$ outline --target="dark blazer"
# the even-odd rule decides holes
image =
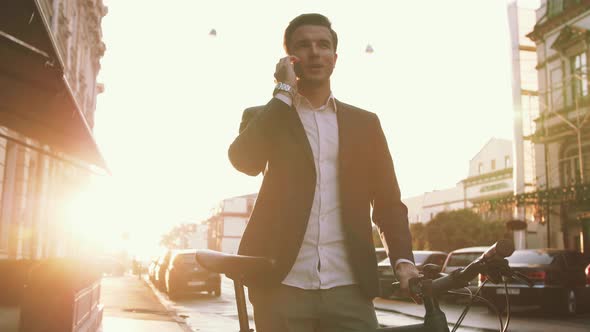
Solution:
[[[259,276],[249,283],[270,285],[280,283],[290,271],[298,254],[309,219],[316,183],[316,176],[312,151],[302,124],[296,111],[274,97],[267,105],[244,110],[240,133],[229,148],[229,158],[234,167],[241,172],[254,176],[263,172],[264,176],[257,200],[239,247],[239,254],[275,258],[278,268],[273,276]],[[346,237],[346,245],[355,276],[365,294],[371,298],[377,296],[379,291],[376,258],[372,237],[371,210],[372,205],[372,218],[382,234],[389,251],[390,260],[394,263],[401,257],[413,261],[406,206],[402,203],[391,156],[378,117],[373,113],[337,101],[337,118],[339,129],[339,172],[343,229]]]

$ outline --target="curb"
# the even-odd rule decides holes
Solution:
[[[145,277],[140,278],[144,284],[151,289],[153,295],[157,298],[158,302],[162,305],[177,324],[182,328],[184,332],[194,332],[188,325],[182,317],[178,315],[176,310],[173,307],[148,279]]]

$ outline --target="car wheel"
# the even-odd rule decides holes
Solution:
[[[562,312],[567,315],[574,315],[577,311],[577,298],[576,293],[573,289],[569,289],[564,291],[563,297]]]
[[[221,295],[221,287],[220,283],[215,286],[215,287],[212,291],[213,295],[216,297],[220,297]]]
[[[168,281],[166,287],[165,286],[165,291],[167,294],[170,300],[176,300],[179,298],[179,294],[180,294],[177,288],[178,287],[176,287]]]

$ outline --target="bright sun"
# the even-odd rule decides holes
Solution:
[[[158,253],[161,249],[158,243],[161,235],[166,231],[165,226],[162,222],[162,216],[150,214],[145,205],[151,193],[138,186],[132,186],[135,190],[125,189],[130,186],[117,181],[111,176],[94,176],[87,187],[80,189],[75,197],[71,197],[64,213],[67,227],[74,237],[79,240],[79,246],[84,253],[95,254],[126,254],[130,257],[135,256],[143,258],[148,258]]]

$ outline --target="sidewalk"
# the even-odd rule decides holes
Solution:
[[[124,276],[122,277],[111,277],[103,278],[101,288],[101,302],[104,306],[104,313],[102,327],[102,332],[125,332],[130,331],[153,332],[185,332],[190,331],[179,317],[176,316],[175,312],[169,311],[161,304],[150,288],[143,279],[139,279],[135,276]]]

